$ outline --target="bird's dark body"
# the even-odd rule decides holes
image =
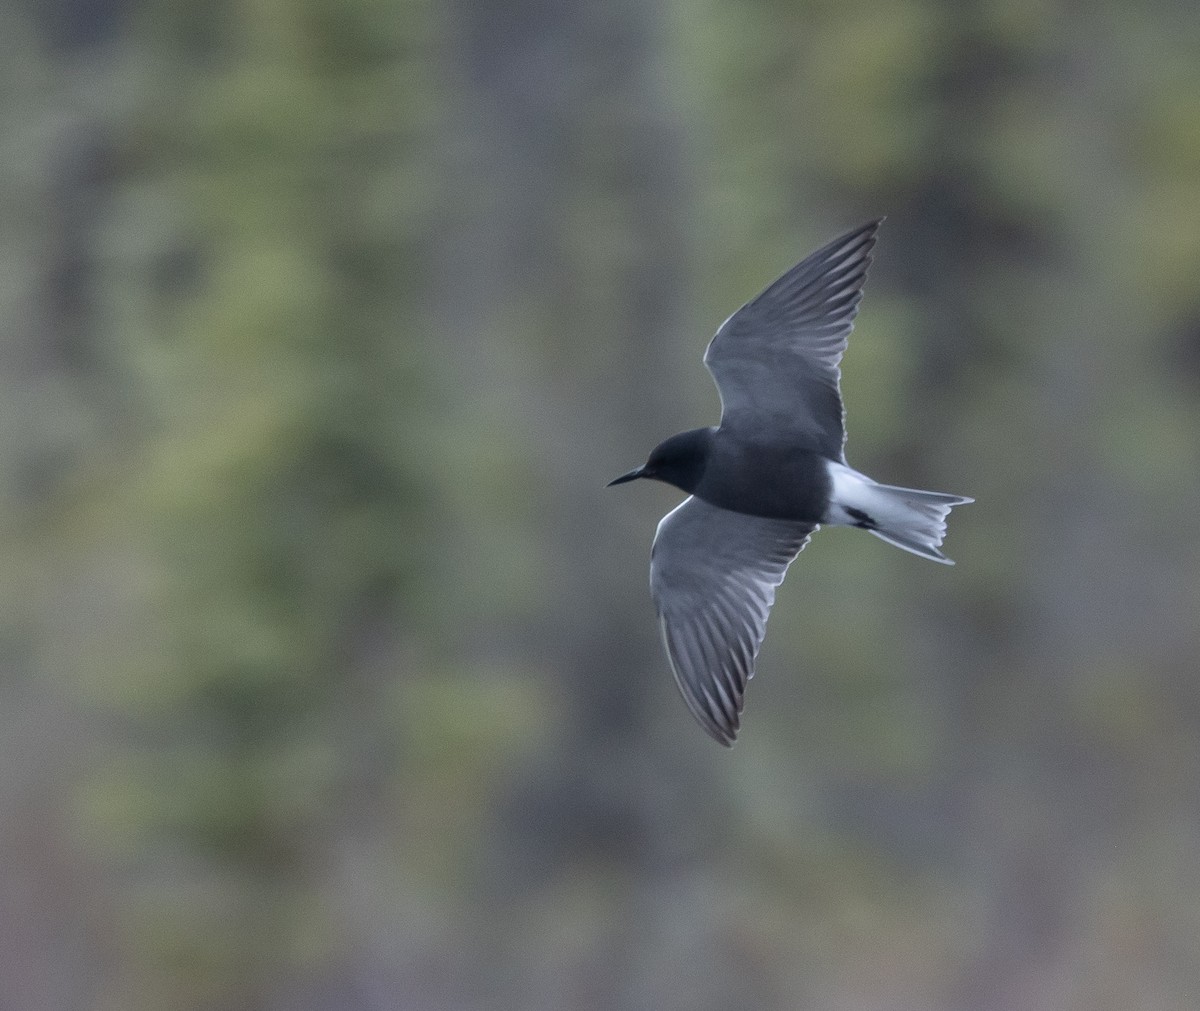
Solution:
[[[817,524],[824,522],[829,506],[831,486],[824,456],[814,451],[763,439],[748,438],[724,427],[712,427],[682,432],[659,445],[651,454],[644,475],[669,483],[718,507],[753,516]]]

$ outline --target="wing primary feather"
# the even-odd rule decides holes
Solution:
[[[713,722],[722,736],[732,739],[735,735],[738,727],[738,721],[735,715],[731,718],[724,713],[707,686],[702,689],[704,698],[709,708]]]
[[[728,746],[732,743],[708,710],[702,695],[695,685],[688,679],[680,661],[681,652],[677,638],[664,621],[663,625],[665,642],[672,670],[678,687],[690,712],[705,731],[718,742]]]
[[[795,301],[824,286],[831,287],[840,282],[849,287],[864,277],[871,259],[869,254],[864,256],[850,256],[833,266],[825,265],[825,269],[821,270],[810,276],[806,271],[802,276],[804,280],[803,285],[791,291],[788,296]],[[774,293],[782,292],[787,285],[782,285]],[[772,294],[772,288],[768,288],[763,294]],[[790,278],[786,274],[780,280],[785,281]],[[866,247],[868,251],[873,246],[873,242]]]
[[[749,647],[749,637],[743,634],[739,635],[732,627],[733,619],[727,612],[724,619],[730,626],[730,648],[744,673],[747,682],[753,677],[755,654]],[[752,633],[754,637],[760,635],[757,621]]]

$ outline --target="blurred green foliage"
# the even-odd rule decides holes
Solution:
[[[56,8],[9,5],[0,53],[0,317],[8,337],[3,383],[0,765],[0,1005],[27,1008],[1190,1008],[1200,987],[1198,937],[1200,535],[1193,517],[1200,484],[1200,14],[1183,4],[955,3],[942,0],[564,5],[358,0],[124,7],[106,1]],[[882,212],[889,215],[844,371],[852,461],[879,479],[976,495],[950,528],[956,570],[939,570],[842,529],[818,535],[783,587],[737,749],[719,754],[675,698],[646,591],[646,547],[671,490],[601,491],[667,433],[716,420],[717,401],[698,359],[709,334],[732,309],[829,235]]]

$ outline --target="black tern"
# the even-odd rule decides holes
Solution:
[[[676,434],[656,447],[643,465],[611,481],[610,486],[646,477],[676,486],[691,496],[659,522],[651,551],[650,584],[670,665],[689,710],[711,737],[730,747],[739,729],[745,690],[764,638],[767,618],[786,570],[821,524],[859,527],[906,551],[945,564],[954,564],[941,553],[948,512],[972,498],[880,484],[849,466],[845,456],[845,416],[840,391],[840,365],[859,305],[881,218],[846,233],[804,259],[724,321],[711,341],[703,358],[718,388],[722,405],[721,424]]]

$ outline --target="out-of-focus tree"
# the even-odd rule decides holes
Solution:
[[[9,6],[0,47],[0,319],[7,334],[0,380],[4,680],[0,687],[0,1003],[23,1007],[897,1008],[1188,1007],[1195,992],[1200,711],[1194,682],[1200,537],[1196,536],[1200,237],[1200,16],[1182,4],[1096,8],[938,0],[567,5],[286,0],[277,4]],[[601,491],[666,434],[717,419],[717,400],[698,357],[719,320],[822,239],[877,213],[889,214],[844,372],[853,462],[883,479],[976,495],[950,529],[954,571],[927,565],[846,530],[817,536],[782,589],[737,750],[712,748],[674,697],[645,588],[646,547],[671,490]]]

